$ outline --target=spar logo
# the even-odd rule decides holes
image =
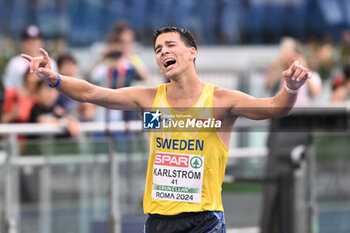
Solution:
[[[188,155],[172,154],[166,153],[162,153],[156,152],[154,165],[155,164],[156,165],[170,166],[175,167],[181,167],[188,168],[189,166],[189,157]]]
[[[203,165],[203,159],[199,156],[195,156],[176,154],[172,154],[166,153],[156,152],[154,165],[157,165],[188,168],[191,167],[195,169],[200,169]]]
[[[202,167],[203,163],[202,158],[201,158],[198,156],[194,156],[190,161],[190,163],[191,167],[197,169]]]

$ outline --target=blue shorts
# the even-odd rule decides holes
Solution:
[[[215,211],[205,211],[203,212],[196,212],[182,213],[178,215],[166,216],[167,215],[150,214],[146,222],[144,229],[144,233],[226,233],[226,226],[224,214],[223,212]]]

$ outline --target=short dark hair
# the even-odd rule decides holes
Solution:
[[[194,47],[197,51],[197,45],[193,35],[192,34],[192,33],[185,29],[177,27],[164,27],[156,30],[155,31],[153,35],[153,47],[155,47],[155,43],[158,36],[164,33],[175,32],[179,34],[180,36],[180,37],[185,44],[185,45],[189,47]]]
[[[106,38],[108,43],[119,43],[123,42],[122,39],[122,34],[125,32],[129,31],[133,32],[133,31],[129,25],[128,21],[124,20],[119,20],[121,21],[116,21],[111,31],[107,36],[107,38]]]
[[[120,21],[116,21],[115,24],[114,24],[112,29],[113,33],[120,34],[121,34],[126,31],[131,30],[132,30],[127,20],[118,20]]]
[[[63,63],[68,62],[70,62],[74,64],[77,64],[77,62],[75,58],[73,57],[74,56],[68,53],[64,54],[61,54],[57,59],[57,65],[59,69],[63,64]]]

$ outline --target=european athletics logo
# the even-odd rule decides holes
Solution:
[[[146,129],[160,129],[161,127],[161,114],[158,109],[156,112],[145,111],[143,115],[143,128]]]

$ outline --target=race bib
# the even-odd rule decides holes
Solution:
[[[202,188],[203,180],[204,156],[180,154],[161,152],[156,152],[153,170],[153,180],[152,197],[153,199],[173,201],[183,202],[200,203],[201,201]]]

